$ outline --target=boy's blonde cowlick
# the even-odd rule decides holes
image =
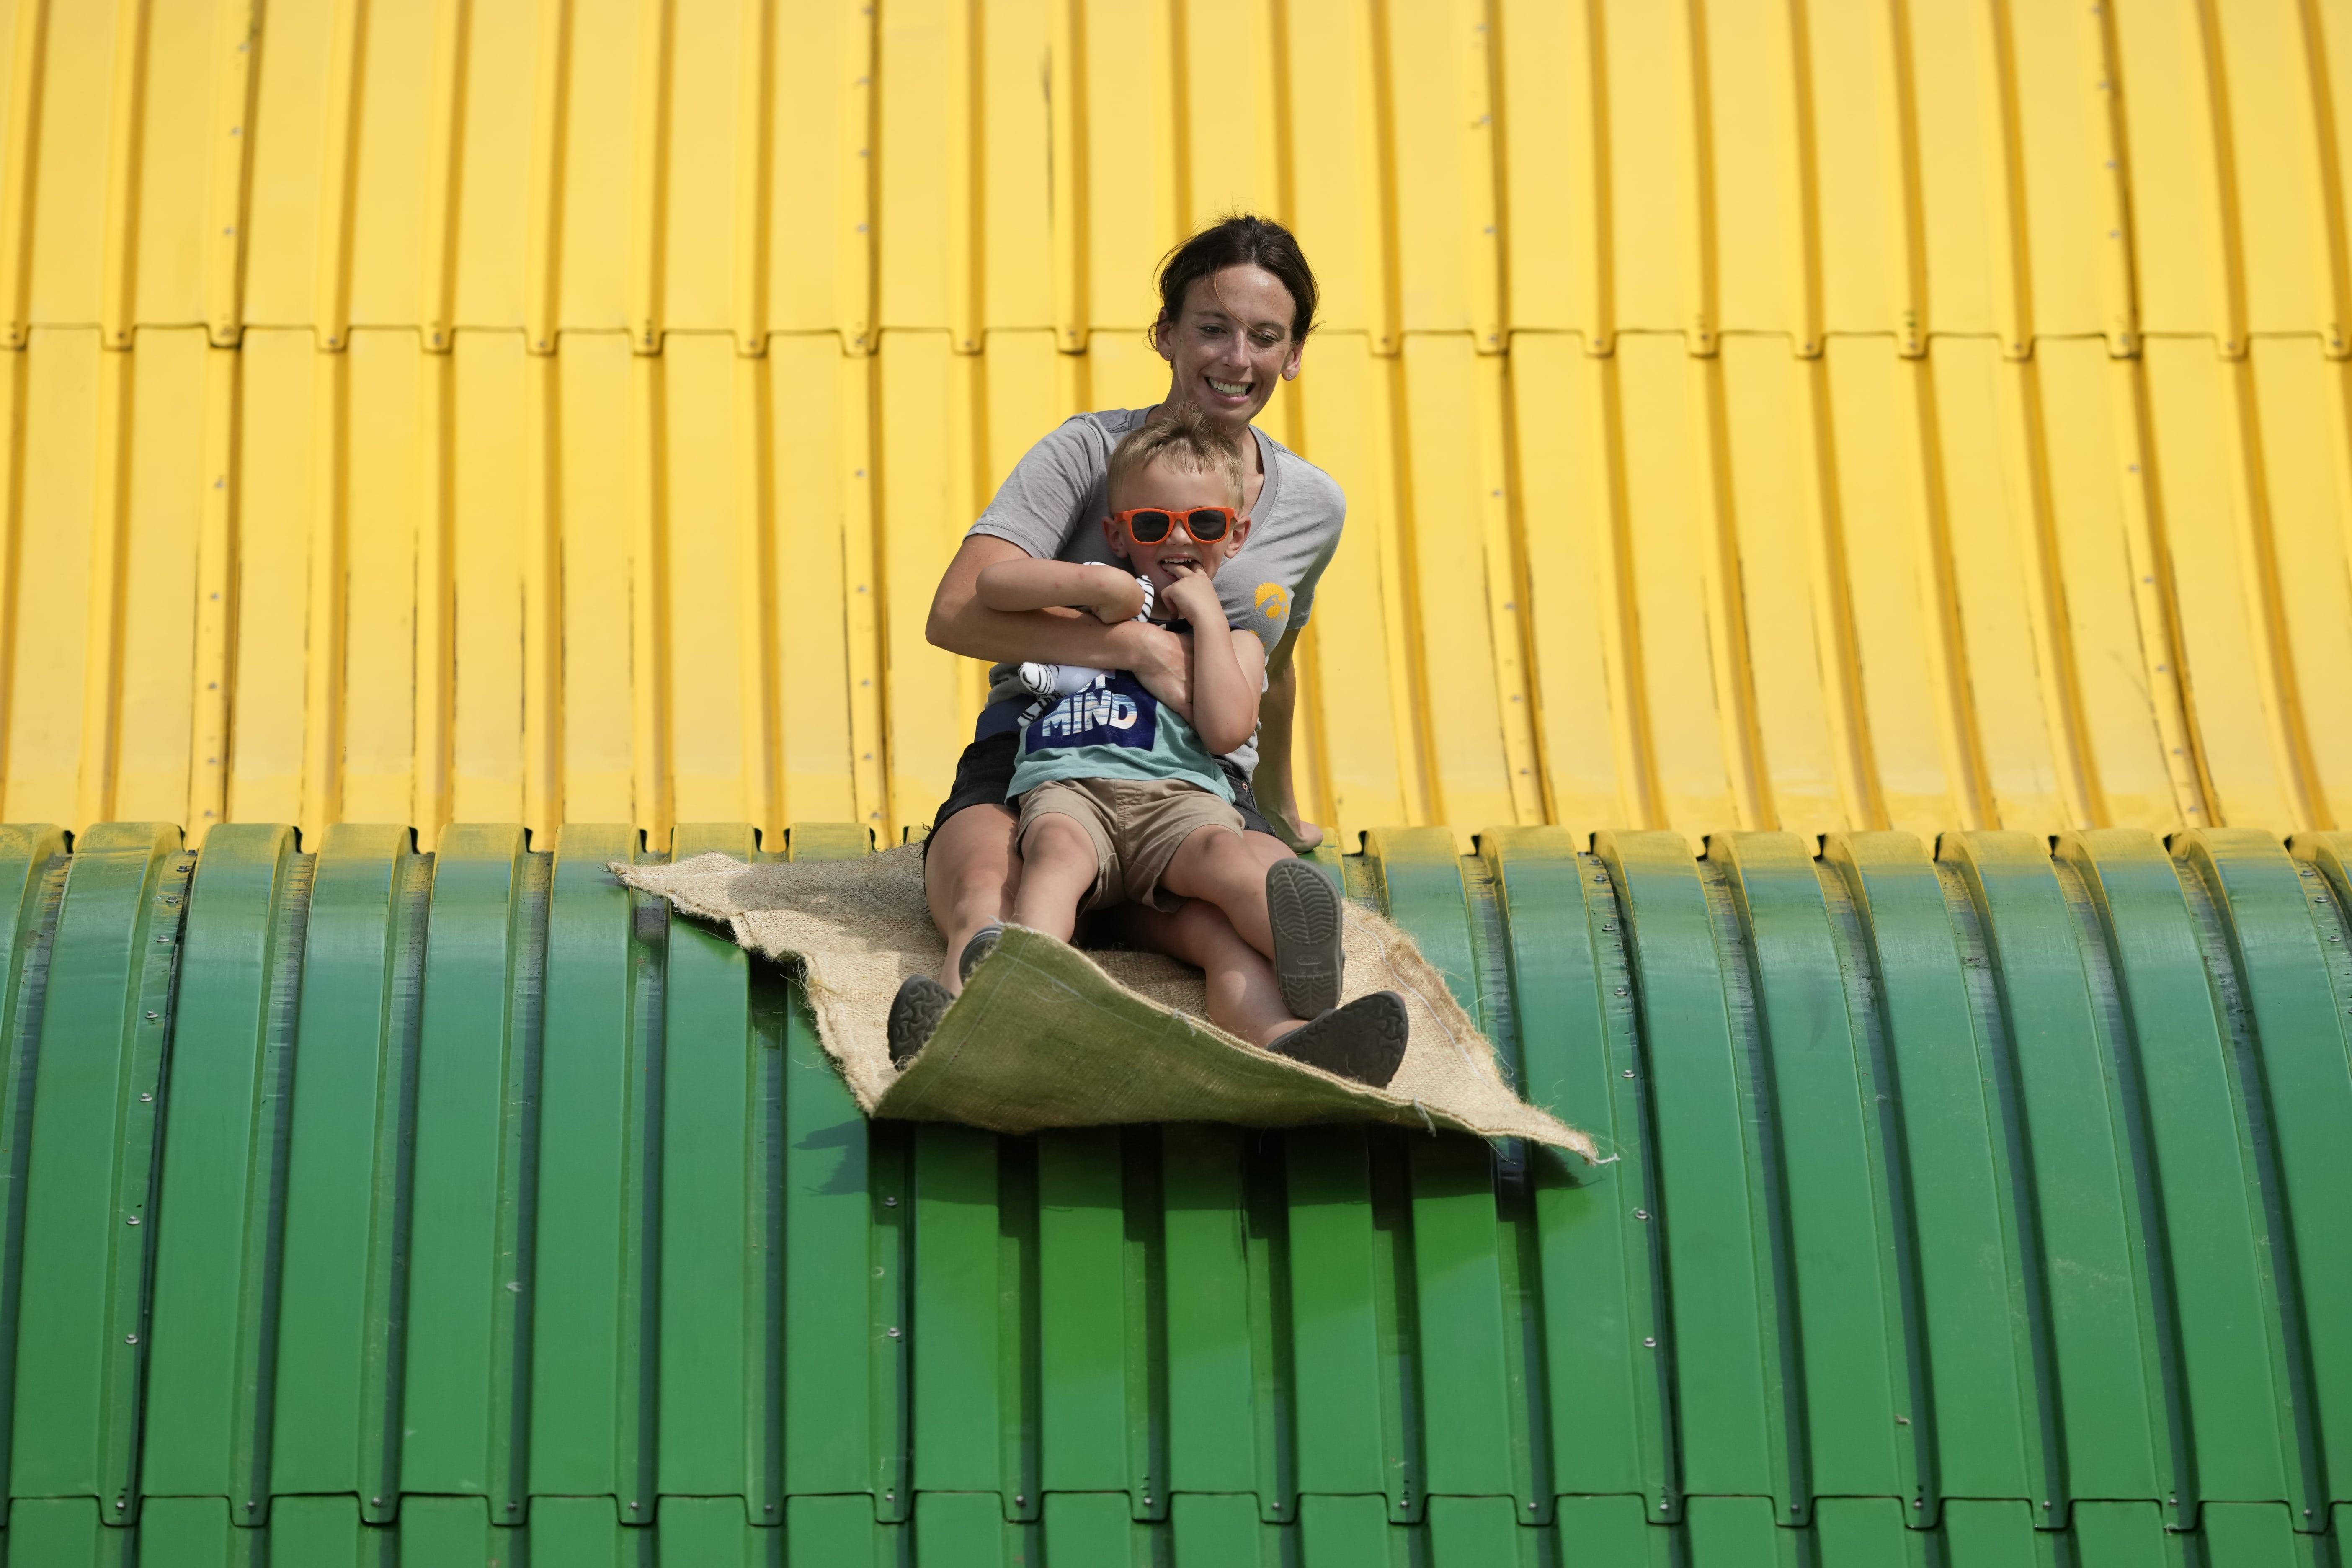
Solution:
[[[1220,474],[1226,480],[1232,505],[1239,510],[1244,497],[1244,473],[1240,449],[1233,437],[1208,417],[1195,411],[1145,423],[1126,436],[1114,449],[1108,463],[1107,488],[1113,511],[1122,510],[1129,480],[1153,462],[1170,462],[1182,472]]]

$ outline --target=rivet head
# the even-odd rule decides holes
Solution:
[[[136,1215],[126,1216],[126,1224],[132,1226],[137,1226],[140,1223],[140,1218]]]
[[[898,1206],[898,1199],[895,1196],[887,1196],[884,1201],[886,1206]]]
[[[152,1102],[154,1096],[151,1093],[142,1093],[140,1099],[142,1102]]]
[[[1630,1079],[1635,1078],[1636,1075],[1633,1069],[1623,1069],[1622,1076],[1625,1079]]]
[[[144,1015],[145,1018],[151,1021],[159,1019],[159,1013],[152,1010],[147,1010]]]
[[[1634,1217],[1638,1220],[1645,1221],[1649,1219],[1649,1212],[1644,1208],[1638,1208],[1633,1211]]]
[[[138,1342],[138,1336],[134,1333],[125,1335],[125,1342],[131,1344],[136,1344]]]
[[[887,1336],[893,1338],[897,1338],[900,1337],[900,1330],[897,1327],[893,1326],[888,1328],[887,1331]]]
[[[1654,1348],[1657,1342],[1654,1336],[1645,1336],[1642,1342],[1645,1348]]]

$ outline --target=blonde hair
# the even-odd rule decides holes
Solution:
[[[1244,476],[1241,453],[1234,437],[1202,414],[1195,411],[1148,422],[1129,433],[1113,450],[1108,462],[1107,494],[1118,498],[1129,480],[1152,463],[1167,461],[1183,472],[1220,474],[1226,481],[1233,505],[1238,510],[1244,494]]]

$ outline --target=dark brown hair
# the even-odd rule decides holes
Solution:
[[[1279,222],[1253,213],[1229,215],[1192,236],[1163,258],[1156,279],[1161,300],[1160,321],[1172,323],[1180,319],[1191,284],[1234,265],[1255,265],[1274,275],[1289,291],[1295,305],[1291,339],[1302,343],[1313,328],[1318,301],[1318,286],[1294,235]]]

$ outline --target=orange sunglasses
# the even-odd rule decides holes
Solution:
[[[1236,508],[1214,506],[1190,508],[1180,512],[1160,508],[1139,508],[1113,513],[1108,521],[1124,531],[1134,543],[1150,545],[1166,542],[1174,529],[1181,526],[1189,538],[1199,544],[1222,542],[1240,520]]]

